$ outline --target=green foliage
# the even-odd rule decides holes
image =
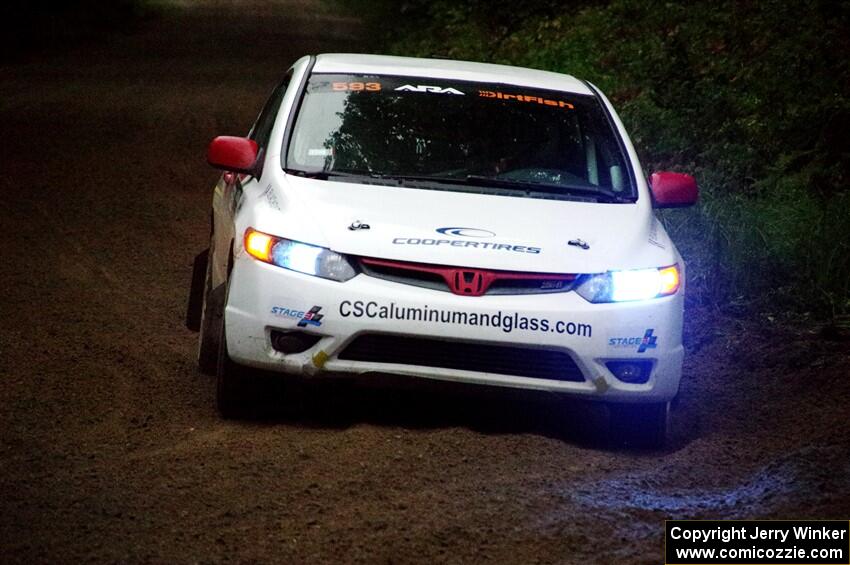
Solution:
[[[422,0],[379,4],[383,20],[397,24],[388,33],[388,50],[394,54],[436,56],[510,64],[568,73],[592,81],[608,94],[631,134],[647,170],[671,169],[694,173],[702,187],[702,203],[693,210],[664,212],[664,219],[689,264],[690,298],[717,304],[761,301],[766,307],[816,311],[824,316],[850,312],[850,57],[850,3],[807,0],[656,2],[648,0],[518,3],[511,0],[476,0],[464,3]]]

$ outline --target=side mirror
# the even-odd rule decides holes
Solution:
[[[697,202],[699,193],[696,181],[691,175],[671,172],[656,172],[651,175],[650,179],[651,191],[655,201],[655,208],[671,208],[691,206]]]
[[[230,136],[220,136],[213,139],[209,146],[207,154],[207,160],[210,165],[218,169],[239,173],[252,174],[254,170],[258,154],[258,146],[256,142],[247,138]]]

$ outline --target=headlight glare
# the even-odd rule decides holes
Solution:
[[[271,251],[271,262],[278,266],[311,275],[317,275],[318,271],[318,258],[322,254],[323,248],[292,241],[291,240],[281,239],[274,244]]]
[[[679,270],[677,264],[668,267],[660,268],[614,271],[588,276],[576,289],[579,295],[592,303],[617,302],[646,300],[673,294],[678,291],[680,284]]]
[[[267,235],[250,228],[246,230],[245,241],[245,247],[249,254],[265,262],[287,269],[310,275],[342,282],[354,277],[357,273],[348,261],[346,257],[329,249],[282,238]],[[266,237],[270,242],[266,248]],[[267,249],[265,253],[261,252]]]
[[[642,269],[640,270],[616,271],[610,273],[612,281],[612,291],[611,300],[617,302],[624,301],[643,300],[656,297],[660,290],[660,275],[658,269]]]

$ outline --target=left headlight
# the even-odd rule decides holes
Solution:
[[[667,267],[646,269],[615,271],[588,276],[577,286],[576,291],[580,296],[593,303],[632,301],[651,299],[675,294],[680,286],[680,273],[677,264]]]
[[[291,270],[310,275],[342,282],[353,278],[357,273],[344,255],[335,252],[329,249],[274,236],[249,228],[245,231],[244,246],[247,252],[253,257],[261,261]]]

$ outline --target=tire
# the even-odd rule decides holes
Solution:
[[[217,361],[216,378],[216,405],[221,416],[226,419],[236,419],[245,417],[251,404],[254,380],[253,375],[253,370],[233,362],[228,353],[223,320],[220,327],[219,352]]]
[[[657,449],[665,447],[670,425],[670,402],[641,404],[609,404],[611,430],[615,439],[619,443],[632,447]]]
[[[202,301],[199,325],[199,337],[197,353],[197,363],[199,371],[203,374],[212,376],[217,374],[217,370],[223,322],[223,313],[226,295],[226,284],[223,283],[214,289],[211,288],[211,262],[207,261],[203,286]]]

